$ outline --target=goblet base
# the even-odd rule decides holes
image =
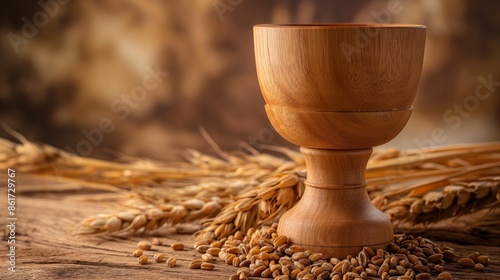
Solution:
[[[328,258],[334,257],[344,258],[348,255],[356,256],[365,246],[373,249],[384,248],[393,241],[393,232],[392,225],[388,218],[371,204],[367,197],[365,188],[345,190],[329,190],[307,187],[304,195],[298,204],[283,215],[279,222],[278,233],[286,235],[293,244],[299,245],[311,251],[321,253]]]
[[[330,150],[310,149],[302,147],[301,150],[305,157],[308,170],[308,177],[306,181],[306,188],[302,198],[296,205],[282,216],[279,222],[278,233],[287,236],[291,242],[315,252],[320,252],[326,257],[344,258],[348,255],[357,255],[366,246],[373,249],[384,248],[393,241],[393,230],[391,221],[371,203],[366,190],[365,176],[366,164],[373,149],[349,150]]]

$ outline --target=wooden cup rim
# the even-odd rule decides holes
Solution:
[[[371,28],[397,28],[412,29],[416,28],[418,29],[423,28],[427,28],[426,26],[417,24],[388,24],[366,23],[311,23],[309,24],[258,24],[253,27],[258,28],[277,28],[300,29],[313,29],[317,28],[324,29],[342,29]]]

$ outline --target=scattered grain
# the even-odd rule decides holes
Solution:
[[[202,259],[195,259],[190,262],[189,267],[191,269],[197,269],[201,268],[201,263],[202,265],[203,261]]]
[[[438,280],[450,280],[452,279],[452,275],[448,272],[443,272],[438,275]]]
[[[156,253],[158,254],[154,254],[153,259],[154,257],[155,261],[159,263],[163,261],[164,259],[164,254],[162,253]]]
[[[176,258],[172,257],[169,257],[166,262],[167,266],[171,268],[176,266]]]
[[[184,244],[180,242],[174,242],[176,243],[172,243],[171,246],[172,249],[177,251],[180,250],[184,250]]]
[[[470,258],[462,258],[458,260],[458,264],[463,267],[470,268],[474,267],[474,261]]]
[[[137,245],[138,248],[144,250],[150,250],[152,248],[152,244],[148,241],[139,241]]]
[[[134,257],[139,257],[143,255],[143,250],[141,249],[136,249],[136,251],[135,249],[133,253],[132,253]]]
[[[214,264],[207,262],[202,262],[200,266],[201,269],[206,270],[214,270],[215,266]]]
[[[161,246],[163,243],[163,241],[157,238],[153,238],[151,242],[153,246],[154,245],[157,246]]]
[[[485,255],[481,255],[477,257],[477,262],[482,264],[483,265],[488,265],[489,263],[489,257]]]
[[[474,266],[474,270],[479,271],[484,271],[484,269],[485,269],[483,264],[479,263],[476,263]]]
[[[142,265],[146,264],[148,261],[148,257],[145,255],[140,255],[142,256],[138,257],[138,262]]]

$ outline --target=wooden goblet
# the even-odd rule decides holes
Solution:
[[[425,41],[425,27],[417,25],[322,24],[316,25],[258,25],[254,27],[254,37],[257,72],[260,85],[266,104],[266,111],[272,124],[285,139],[300,146],[306,161],[307,171],[306,189],[299,203],[283,215],[279,222],[278,232],[289,237],[291,242],[317,252],[323,253],[325,257],[344,257],[349,254],[356,255],[363,247],[384,248],[393,240],[392,224],[386,216],[372,205],[367,194],[365,177],[366,165],[374,147],[390,141],[402,130],[409,118],[421,71]]]

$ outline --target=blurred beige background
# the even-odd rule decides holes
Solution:
[[[265,114],[256,76],[253,55],[252,26],[261,23],[362,22],[423,24],[428,26],[426,53],[420,87],[413,116],[406,128],[389,146],[409,148],[456,143],[500,140],[500,2],[492,0],[377,0],[323,1],[299,0],[287,1],[251,0],[173,0],[169,1],[113,0],[93,1],[44,0],[39,1],[12,1],[2,4],[0,11],[0,116],[2,122],[25,135],[31,140],[43,142],[86,156],[109,158],[126,155],[150,157],[160,159],[177,159],[184,148],[194,148],[211,153],[211,148],[199,133],[199,126],[203,127],[224,150],[236,150],[245,142],[260,150],[263,144],[290,145],[271,129]],[[2,128],[0,136],[9,137]]]

